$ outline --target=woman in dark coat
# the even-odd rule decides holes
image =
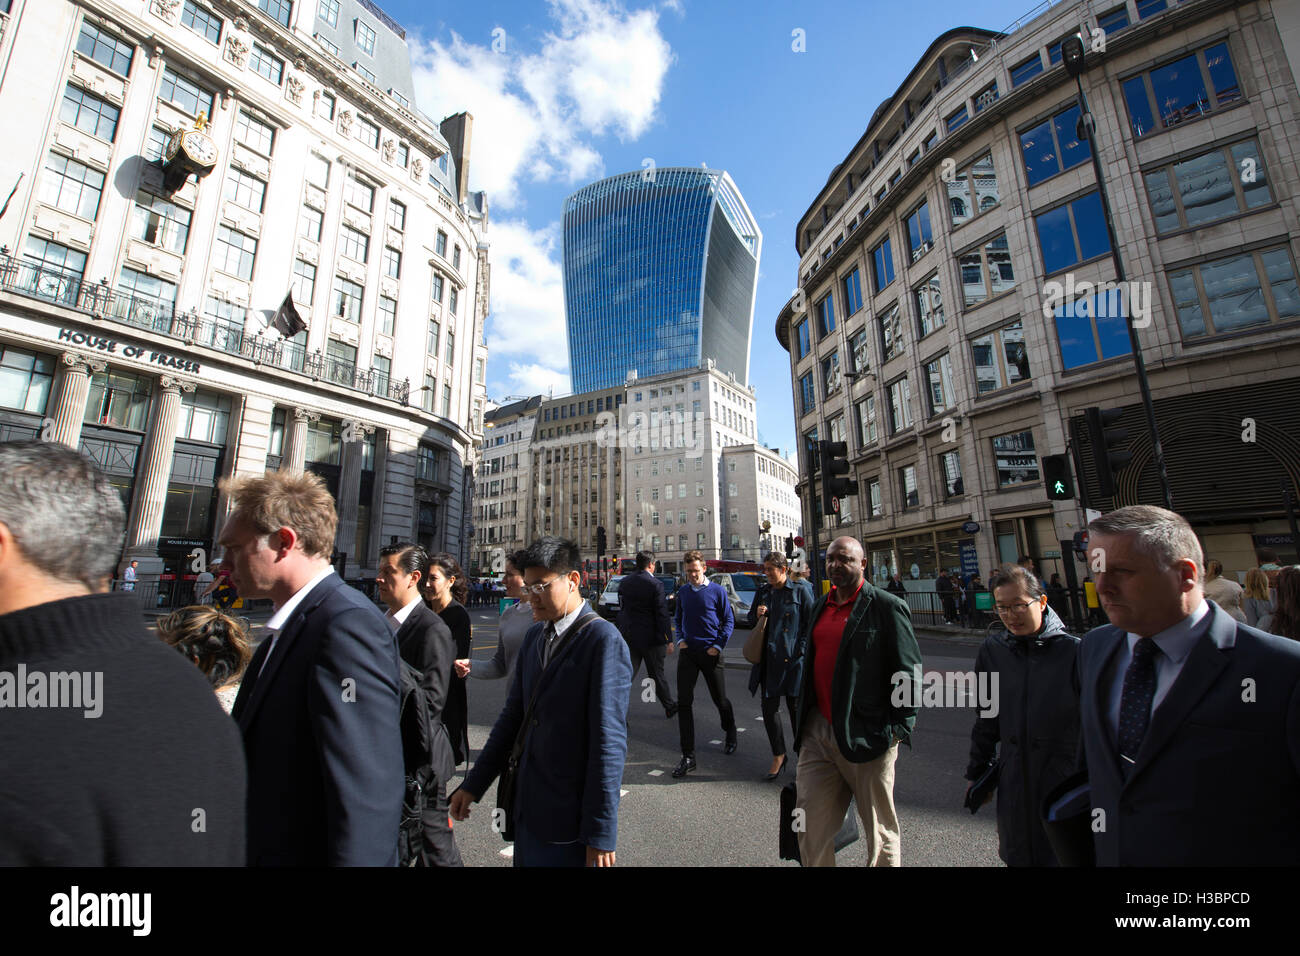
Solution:
[[[986,638],[976,658],[977,681],[986,681],[998,706],[994,715],[977,717],[972,733],[971,757],[965,778],[974,782],[996,758],[1000,765],[997,788],[997,823],[1000,858],[1010,866],[1053,866],[1057,864],[1040,819],[1044,796],[1074,772],[1079,732],[1079,681],[1076,664],[1079,639],[1068,633],[1058,615],[1050,608],[1043,587],[1034,574],[1023,567],[1004,565],[990,579],[996,610],[1006,629]]]
[[[779,708],[781,698],[785,697],[793,730],[796,711],[796,702],[801,686],[805,645],[804,629],[810,618],[815,601],[811,586],[806,580],[797,580],[790,576],[784,554],[774,551],[765,558],[764,568],[770,587],[765,604],[756,607],[756,615],[767,618],[761,661],[752,667],[749,683],[751,694],[762,686],[762,716],[773,754],[771,768],[764,779],[770,781],[780,777],[788,760]]]
[[[431,558],[425,600],[449,628],[456,645],[456,660],[465,660],[470,657],[471,643],[471,621],[463,602],[468,598],[468,586],[461,567],[451,554],[439,553]],[[467,678],[452,673],[447,698],[442,713],[442,720],[448,732],[457,766],[469,758],[467,696]]]

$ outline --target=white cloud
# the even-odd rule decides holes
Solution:
[[[511,394],[534,395],[548,395],[553,389],[554,394],[561,395],[570,392],[570,382],[569,375],[535,364],[525,365],[513,362],[509,366],[510,381],[517,386]]]

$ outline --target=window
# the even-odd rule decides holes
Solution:
[[[455,336],[454,329],[449,327],[446,334],[445,341],[445,360],[446,364],[453,365],[455,360]]]
[[[47,157],[40,187],[39,197],[41,201],[84,219],[94,221],[97,215],[105,178],[104,173],[57,153],[50,153]]]
[[[438,303],[442,303],[444,284],[444,278],[440,275],[434,274],[432,284],[432,300]]]
[[[306,182],[315,186],[323,191],[328,187],[330,167],[329,161],[314,153],[310,153],[307,159],[305,176]]]
[[[159,92],[160,98],[173,104],[183,111],[196,115],[200,112],[205,113],[208,117],[212,116],[214,98],[213,94],[192,81],[174,72],[170,66],[165,66]]]
[[[424,378],[425,383],[422,390],[422,407],[425,412],[432,413],[436,390],[436,382],[433,376],[426,374]],[[424,474],[423,461],[421,461],[421,471],[417,473],[417,477],[432,481],[432,473]],[[421,447],[421,458],[424,458],[424,448]]]
[[[219,270],[246,280],[252,279],[252,275],[257,245],[257,239],[219,224],[213,254],[213,263]]]
[[[453,249],[453,257],[452,261],[453,267],[459,271],[461,262],[461,248],[456,244]]]
[[[910,388],[908,378],[905,376],[889,384],[890,414],[890,432],[891,436],[911,426],[912,422],[910,403]]]
[[[401,252],[391,247],[385,246],[383,254],[383,264],[384,274],[395,279],[400,279],[401,269]]]
[[[795,334],[797,349],[797,359],[801,359],[807,356],[810,350],[809,325],[808,320],[803,320],[795,327]]]
[[[923,338],[944,325],[945,321],[939,275],[935,273],[914,288],[912,294],[918,322],[918,338]]]
[[[391,375],[391,359],[377,354],[372,357],[372,367],[375,373],[374,389],[377,394],[387,394]]]
[[[835,330],[835,317],[833,301],[833,295],[829,293],[816,304],[816,311],[818,323],[819,342]]]
[[[1242,95],[1226,42],[1220,43],[1124,81],[1122,87],[1134,136],[1140,138],[1199,117],[1240,99]]]
[[[967,122],[969,118],[967,107],[964,105],[944,119],[945,121],[946,131],[950,134],[954,132]]]
[[[337,27],[339,11],[339,0],[320,0],[318,7],[318,14],[319,18],[329,25],[335,27]]]
[[[1113,10],[1099,16],[1097,22],[1098,27],[1103,30],[1107,37],[1118,33],[1130,25],[1126,6],[1121,6]]]
[[[939,459],[939,473],[942,483],[944,500],[964,494],[964,485],[961,474],[960,457],[957,450],[940,454]]]
[[[955,227],[996,206],[1001,201],[995,171],[990,153],[983,156],[957,173],[952,183],[948,184],[949,204],[952,223]]]
[[[295,260],[291,285],[292,295],[294,300],[305,305],[310,306],[314,297],[314,290],[316,275],[316,266],[301,260]]]
[[[254,72],[278,86],[283,82],[284,61],[259,44],[253,43],[248,62]]]
[[[904,342],[902,331],[901,311],[899,305],[895,303],[878,317],[882,362],[886,362],[902,354]]]
[[[96,372],[92,377],[83,422],[87,424],[109,425],[126,429],[143,432],[147,426],[152,382],[148,376],[112,371]]]
[[[807,414],[815,408],[815,390],[813,380],[813,374],[810,372],[800,378],[801,410],[801,414]]]
[[[129,229],[131,237],[182,255],[185,251],[192,214],[190,210],[141,190],[136,197]]]
[[[442,392],[441,415],[445,418],[450,418],[451,412],[451,386],[444,383]]]
[[[390,228],[397,232],[401,232],[405,229],[406,215],[406,206],[400,202],[394,200],[390,200],[388,211],[387,222]]]
[[[1214,260],[1186,269],[1169,273],[1175,306],[1184,338],[1200,337],[1262,326],[1300,316],[1300,294],[1291,257],[1286,247],[1240,254]]]
[[[933,239],[928,206],[928,202],[923,202],[908,216],[906,221],[909,239],[909,245],[911,253],[911,262],[914,263],[932,247]]]
[[[841,382],[838,352],[833,352],[821,362],[823,389],[824,396],[828,397],[840,388]]]
[[[458,290],[455,288],[450,288],[449,293],[448,306],[449,312],[453,315],[457,314],[458,304]]]
[[[350,175],[344,182],[344,201],[368,213],[373,211],[376,188]]]
[[[221,445],[225,443],[232,403],[230,397],[205,390],[200,390],[193,392],[182,392],[181,407],[177,436],[181,438]]]
[[[1136,5],[1139,19],[1144,19],[1167,9],[1167,0],[1136,0]]]
[[[69,84],[65,90],[60,110],[60,120],[106,142],[114,142],[120,111],[117,107],[98,97],[75,86]]]
[[[898,469],[898,473],[900,492],[900,501],[904,510],[919,506],[919,493],[915,465],[907,465]]]
[[[163,279],[123,266],[119,278],[118,291],[135,298],[143,298],[174,306],[176,298],[177,285]]]
[[[878,478],[871,478],[866,482],[867,486],[867,495],[870,505],[869,517],[873,518],[882,517],[884,513],[880,479]]]
[[[1014,276],[1006,234],[1002,234],[993,238],[983,246],[960,256],[958,262],[962,282],[964,306],[968,308],[1014,287]]]
[[[336,105],[336,97],[331,93],[322,90],[317,105],[317,114],[330,121],[334,121]]]
[[[992,438],[993,455],[996,463],[998,487],[1002,488],[1039,481],[1039,469],[1032,431],[1023,431],[999,436]]]
[[[319,211],[310,207],[303,207],[299,230],[299,235],[314,241],[320,241],[322,229],[323,214]]]
[[[38,354],[11,347],[0,346],[0,407],[41,414],[46,410],[55,372],[55,359],[51,356]]]
[[[1053,66],[1060,64],[1063,60],[1062,46],[1064,42],[1068,37],[1063,37],[1048,45],[1048,56],[1049,64]],[[1074,35],[1078,36],[1082,39],[1081,35],[1076,31]]]
[[[875,444],[878,439],[878,429],[874,395],[870,395],[857,403],[855,407],[860,447],[866,447]]]
[[[166,131],[156,126],[152,126],[149,130],[144,148],[144,155],[147,160],[161,162],[166,145],[170,137]]]
[[[435,250],[437,254],[445,259],[446,255],[447,239],[447,234],[439,230],[436,235]]]
[[[427,354],[436,358],[440,334],[440,324],[435,320],[431,320],[427,333],[426,348]],[[555,417],[552,410],[551,418]]]
[[[1022,323],[1018,320],[1006,327],[971,340],[976,388],[979,395],[1032,379]]]
[[[933,416],[950,409],[953,405],[955,397],[952,382],[951,360],[947,352],[925,365],[925,375],[930,415]]]
[[[368,252],[369,236],[363,232],[343,223],[340,233],[340,253],[362,263],[368,263]]]
[[[998,90],[996,81],[993,81],[975,94],[974,98],[975,112],[978,113],[998,99]]]
[[[380,136],[380,129],[375,123],[363,117],[358,117],[358,131],[357,138],[362,142],[374,149],[378,149]]]
[[[394,87],[388,91],[390,96],[400,105],[408,108],[410,107],[410,103],[409,99],[396,89]]]
[[[326,37],[318,33],[314,35],[314,38],[321,47],[334,56],[339,57],[341,54],[338,46]]]
[[[409,164],[410,154],[410,149],[408,145],[404,143],[399,143],[396,157],[398,165],[403,168],[407,168]]]
[[[235,123],[235,137],[236,141],[265,156],[270,156],[273,150],[274,136],[274,128],[270,125],[253,116],[244,110],[240,110]]]
[[[287,29],[289,25],[292,6],[291,0],[256,0],[257,7],[269,15]]]
[[[1037,75],[1043,72],[1041,54],[1037,53],[1011,68],[1011,80],[1013,89]]]
[[[873,268],[874,292],[879,293],[894,280],[894,267],[892,257],[891,240],[887,237],[873,249],[871,254]]]
[[[86,254],[82,252],[57,243],[34,236],[29,236],[24,249],[24,258],[33,263],[42,271],[53,270],[61,273],[70,274],[79,280],[83,277],[86,263]],[[45,294],[39,287],[36,291]]]
[[[1055,311],[1056,328],[1063,367],[1068,370],[1118,356],[1130,354],[1131,347],[1123,305],[1119,289],[1058,306]]]
[[[923,143],[923,149],[925,153],[929,153],[938,142],[938,132],[936,128],[929,134]]]
[[[380,333],[389,336],[394,335],[397,304],[395,299],[380,295],[378,302],[379,326]]]
[[[224,198],[248,210],[259,213],[263,212],[266,185],[263,181],[239,169],[231,167],[225,186]]]
[[[1077,126],[1080,116],[1078,104],[1069,107],[1035,126],[1020,133],[1020,143],[1029,185],[1034,186],[1065,170],[1072,168],[1088,160],[1090,156],[1089,147],[1086,140],[1080,140],[1077,136]]]
[[[77,51],[95,61],[110,70],[123,76],[129,75],[134,49],[133,45],[103,30],[88,20],[84,19],[76,46]]]
[[[865,325],[851,337],[849,345],[849,363],[850,371],[857,375],[865,373],[869,367],[869,361],[867,349],[867,329]]]
[[[354,69],[367,81],[372,84],[377,84],[378,80],[377,75],[364,64],[358,61],[353,64]]]
[[[1161,234],[1201,225],[1267,205],[1272,202],[1257,142],[1250,140],[1227,147],[1222,147],[1145,174],[1144,179],[1157,230]]]
[[[1045,272],[1051,274],[1109,252],[1110,246],[1099,192],[1094,191],[1053,209],[1035,216],[1035,220]]]
[[[335,276],[332,314],[353,323],[359,323],[364,291],[364,287],[341,276]]]
[[[361,19],[356,19],[355,37],[357,46],[364,53],[369,56],[373,56],[375,48],[376,34],[374,30]]]

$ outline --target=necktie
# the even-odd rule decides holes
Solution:
[[[1152,704],[1156,687],[1154,658],[1159,649],[1150,638],[1141,638],[1135,643],[1132,659],[1125,675],[1122,691],[1118,735],[1119,753],[1130,766],[1134,761],[1149,725]]]
[[[557,633],[553,623],[548,623],[546,630],[546,638],[543,653],[543,669],[545,669],[549,664],[556,641]]]

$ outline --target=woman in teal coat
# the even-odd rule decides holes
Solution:
[[[756,614],[767,622],[761,660],[752,667],[749,683],[751,695],[762,686],[762,713],[773,755],[771,767],[764,779],[770,781],[780,777],[788,760],[779,708],[781,698],[785,697],[793,731],[795,722],[796,704],[803,677],[803,661],[807,637],[805,633],[815,601],[811,585],[807,581],[794,579],[789,576],[786,558],[781,552],[773,551],[765,557],[764,568],[770,587],[766,603],[758,606]]]

